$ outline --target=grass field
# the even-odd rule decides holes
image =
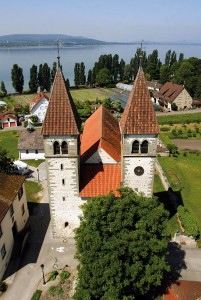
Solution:
[[[103,100],[109,97],[111,92],[111,89],[101,89],[96,88],[92,89],[86,89],[70,90],[73,100],[78,101],[83,101],[81,102],[88,100],[90,101]],[[25,106],[25,105],[30,103],[30,99],[31,101],[35,96],[37,94],[17,95],[18,94],[14,95],[8,96],[3,99],[9,106],[9,109],[13,110],[14,106],[16,105],[20,105]],[[49,96],[50,96],[50,93],[45,93]]]
[[[18,149],[18,144],[19,130],[5,131],[1,130],[3,131],[0,131],[0,147],[8,151],[8,156],[14,158],[15,160],[18,159],[19,155]]]
[[[170,213],[169,218],[168,224],[169,228],[168,228],[171,235],[171,236],[175,236],[174,235],[179,226],[177,219],[176,213],[173,208],[171,204],[169,199],[168,194],[165,190],[161,182],[160,178],[158,174],[155,174],[154,183],[154,195],[158,198],[159,202],[163,203],[164,206],[167,211],[168,209],[169,215]]]
[[[157,115],[157,118],[158,122],[160,125],[165,124],[182,124],[187,123],[185,124],[192,123],[197,123],[201,122],[201,114],[200,112],[196,113],[196,111],[194,114],[190,114],[186,113],[187,114],[166,115],[162,116]]]
[[[109,97],[110,95],[110,91],[105,90],[95,88],[97,89],[87,89],[71,90],[70,92],[74,101],[79,101],[83,102],[88,100],[89,101],[103,100]]]
[[[185,206],[194,216],[198,220],[200,225],[201,230],[201,207],[200,203],[201,187],[201,157],[196,154],[192,154],[188,153],[186,157],[181,154],[177,157],[159,157],[158,159],[171,185],[173,189],[181,198]]]

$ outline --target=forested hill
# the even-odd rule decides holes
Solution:
[[[11,34],[13,35],[8,35],[0,36],[0,47],[4,47],[35,46],[55,46],[58,39],[61,42],[63,46],[78,45],[94,45],[107,44],[106,42],[94,39],[92,39],[80,36],[72,36],[61,34]]]

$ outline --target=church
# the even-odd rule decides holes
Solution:
[[[121,186],[126,186],[151,197],[153,193],[153,189],[157,143],[159,128],[148,90],[145,83],[144,71],[140,67],[120,121],[115,118],[107,109],[101,106],[88,118],[84,125],[84,129],[82,135],[80,132],[81,122],[77,111],[69,90],[66,84],[60,67],[58,67],[55,77],[47,111],[42,130],[47,171],[47,179],[53,236],[66,238],[74,235],[74,229],[79,226],[79,217],[82,213],[80,206],[91,197],[99,195],[106,195],[112,191],[118,198],[118,193],[117,189]]]

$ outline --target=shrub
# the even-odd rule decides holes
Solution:
[[[183,134],[183,130],[181,129],[178,130],[178,135],[182,135]]]
[[[173,129],[171,133],[173,137],[174,136],[177,136],[177,132],[176,129]]]
[[[178,154],[178,147],[174,144],[167,144],[167,147],[170,152],[170,154],[174,154],[172,155]]]
[[[31,299],[32,300],[39,300],[41,296],[42,292],[41,290],[36,290],[33,295]]]
[[[57,294],[59,295],[63,294],[64,291],[60,286],[57,290]]]
[[[200,235],[198,222],[188,209],[180,205],[178,208],[178,213],[183,227],[184,227],[186,235],[188,236],[192,236],[196,239],[198,239]]]
[[[64,283],[66,279],[68,279],[70,277],[70,273],[67,271],[62,271],[59,276],[60,276],[61,280],[61,283]]]
[[[56,289],[56,287],[54,286],[50,286],[48,289],[48,290],[51,296],[52,294],[52,296],[55,295]]]
[[[59,273],[57,272],[59,271],[52,271],[50,274],[50,275],[48,279],[48,281],[54,281]]]
[[[170,129],[170,127],[164,127],[160,128],[160,130],[166,132],[164,131],[169,131]]]

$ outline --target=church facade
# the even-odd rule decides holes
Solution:
[[[73,230],[79,226],[79,217],[82,213],[80,206],[91,197],[99,195],[105,195],[112,191],[118,197],[118,189],[121,185],[130,187],[148,196],[152,196],[153,188],[157,142],[157,138],[159,130],[155,114],[151,102],[148,90],[145,83],[144,73],[140,68],[120,122],[103,106],[99,107],[85,123],[83,133],[80,135],[80,127],[81,123],[69,90],[66,86],[62,71],[58,67],[54,82],[45,119],[43,124],[42,131],[44,142],[44,147],[47,169],[47,178],[53,235],[56,237],[62,237],[73,236]]]

